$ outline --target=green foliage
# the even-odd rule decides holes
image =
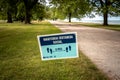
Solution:
[[[46,14],[45,7],[46,9],[45,5],[38,3],[33,7],[33,13],[32,11],[33,16],[32,14],[33,18],[33,19],[38,20],[43,20],[46,16]]]
[[[20,2],[17,3],[17,12],[16,16],[17,20],[21,20],[19,21],[23,22],[25,18],[25,8],[24,3],[20,1]]]
[[[60,19],[65,19],[65,15],[60,12],[62,11],[58,8],[54,7],[50,7],[48,13],[50,14],[49,18],[53,20],[55,20],[59,18]]]
[[[89,0],[93,7],[94,7],[94,11],[98,13],[103,15],[103,19],[104,19],[103,25],[108,25],[108,17],[109,15],[116,16],[120,15],[120,6],[119,5],[120,5],[120,1],[119,0]],[[110,14],[108,15],[108,14]]]
[[[15,18],[17,8],[16,10],[16,8],[17,4],[16,6],[17,2],[17,0],[0,0],[0,15],[2,19],[8,19],[8,15],[9,17],[8,12],[11,16],[12,13],[12,16],[10,17]]]
[[[23,22],[24,20],[26,24],[27,23],[30,23],[32,15],[34,19],[35,18],[38,18],[42,20],[45,16],[46,14],[45,7],[44,3],[45,5],[45,0],[38,0],[40,1],[36,0],[0,0],[0,19],[8,19],[8,21],[12,22],[12,20],[17,20],[17,21],[19,20]]]
[[[4,3],[3,0],[0,0],[0,19],[4,19],[2,20],[6,19],[6,18],[5,10],[6,12],[5,7],[3,4]]]
[[[73,14],[70,16],[76,18],[81,18],[82,17],[86,14],[89,14],[91,12],[92,8],[87,0],[52,0],[51,3],[52,4],[55,6],[56,10],[57,17],[60,18],[61,16],[61,14],[64,18],[69,17],[69,13]]]
[[[106,9],[107,10],[109,15],[116,16],[120,15],[120,0],[104,0],[106,1],[98,0],[89,0],[93,7],[94,7],[94,11],[101,14],[101,13],[105,13]]]

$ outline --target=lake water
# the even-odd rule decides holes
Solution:
[[[82,20],[77,22],[82,22],[93,23],[97,23],[102,24],[103,22],[103,20]],[[120,20],[108,20],[108,24],[120,24]],[[74,22],[74,21],[73,20],[73,22]]]
[[[101,18],[94,18],[90,19],[90,18],[81,19],[81,20],[74,18],[72,18],[72,22],[81,22],[92,23],[96,23],[103,24],[103,19]],[[118,25],[116,24],[120,25],[120,17],[116,17],[118,18],[109,18],[108,20],[108,24],[115,24]],[[65,21],[68,21],[66,18]],[[100,19],[100,20],[99,21],[99,19]]]

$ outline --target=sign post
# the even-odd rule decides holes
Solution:
[[[74,58],[78,57],[78,50],[77,37],[77,33],[73,32],[69,32],[71,33],[64,33],[54,34],[48,35],[36,36],[38,37],[38,41],[40,49],[41,57],[42,60],[48,60],[57,59],[70,58]]]

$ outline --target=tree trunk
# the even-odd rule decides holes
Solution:
[[[106,12],[103,12],[104,20],[104,21],[103,25],[107,26],[108,24],[108,0],[105,0],[105,10],[104,11]]]
[[[10,12],[8,10],[7,15],[7,23],[12,23],[13,21],[12,20],[12,16]]]
[[[26,9],[26,10],[25,14],[26,12],[25,19],[25,24],[30,24],[31,20],[31,18],[30,20],[31,16],[30,9]]]
[[[103,25],[107,26],[108,24],[108,13],[106,12],[104,13],[103,14],[104,18],[104,22]]]
[[[31,11],[33,7],[37,4],[38,0],[23,0],[25,5],[25,10],[26,8],[25,13],[25,24],[30,24],[31,20]]]
[[[71,16],[72,14],[70,12],[68,18],[69,18],[69,22],[71,22]]]

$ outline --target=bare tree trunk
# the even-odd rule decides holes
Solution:
[[[73,14],[69,13],[68,18],[69,18],[69,22],[71,22],[71,15]]]
[[[32,15],[31,11],[33,7],[37,4],[38,0],[23,0],[24,2],[26,11],[25,12],[25,24],[30,24],[31,20],[31,15]]]
[[[106,12],[104,13],[103,14],[104,18],[104,22],[103,25],[107,26],[108,24],[108,13]]]
[[[12,19],[12,15],[8,10],[7,15],[7,23],[12,23],[13,22]]]
[[[30,24],[31,20],[31,18],[30,20],[31,16],[30,9],[27,9],[26,7],[26,11],[25,20],[25,24]]]
[[[105,0],[105,12],[103,12],[104,21],[103,25],[107,26],[108,24],[108,0]]]

